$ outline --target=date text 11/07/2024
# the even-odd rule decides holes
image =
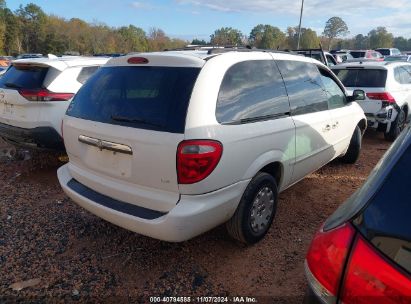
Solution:
[[[257,299],[254,297],[243,296],[223,297],[204,296],[184,297],[162,296],[153,296],[149,298],[150,303],[258,303]]]

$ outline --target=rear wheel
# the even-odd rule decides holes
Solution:
[[[345,155],[341,157],[341,161],[345,163],[353,164],[357,161],[360,154],[361,148],[362,137],[361,130],[358,125],[357,125],[352,136],[348,149]]]
[[[278,192],[276,182],[273,176],[267,173],[260,172],[251,180],[244,193],[237,209],[231,219],[227,222],[226,226],[229,234],[234,238],[246,244],[254,244],[263,238],[268,231],[272,223],[276,211],[277,203],[277,198]]]
[[[390,141],[394,141],[399,135],[405,127],[406,119],[406,114],[404,110],[402,109],[401,109],[397,116],[396,120],[393,122],[392,123],[389,132],[384,133],[384,136],[386,140]]]

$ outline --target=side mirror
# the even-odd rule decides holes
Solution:
[[[355,101],[365,100],[365,92],[362,90],[354,90],[352,96],[348,96],[347,100],[350,102]]]

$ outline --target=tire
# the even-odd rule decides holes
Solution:
[[[384,133],[384,136],[387,141],[393,142],[397,138],[404,128],[405,127],[406,119],[406,115],[405,110],[401,109],[397,116],[396,120],[392,123],[389,132]]]
[[[225,225],[230,236],[237,240],[246,244],[253,244],[261,240],[267,233],[271,225],[276,212],[278,191],[274,177],[268,173],[260,172],[249,183],[233,216]]]
[[[357,125],[351,138],[349,146],[345,155],[340,158],[342,162],[350,164],[354,164],[358,159],[360,154],[361,149],[362,135],[361,130],[358,125]]]

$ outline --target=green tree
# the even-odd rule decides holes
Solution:
[[[143,29],[133,26],[135,25],[130,25],[127,27],[120,27],[117,31],[120,36],[121,40],[121,44],[120,48],[123,53],[133,52],[140,51],[148,51],[148,43],[147,39],[146,34]]]
[[[196,38],[192,40],[191,44],[194,45],[207,45],[208,43],[204,40],[200,40]]]
[[[357,49],[368,49],[369,47],[369,41],[368,36],[365,36],[361,34],[359,34],[354,37],[354,48]]]
[[[331,17],[326,23],[323,34],[328,40],[328,49],[331,49],[333,39],[343,36],[347,35],[349,33],[348,28],[344,20],[339,17]]]
[[[21,29],[22,41],[23,49],[27,52],[40,52],[42,48],[42,45],[45,39],[45,32],[47,20],[47,16],[40,7],[32,3],[28,3],[24,8],[21,4],[19,8],[16,12],[17,17],[20,19],[21,24]]]
[[[408,40],[401,36],[399,37],[395,37],[393,43],[394,47],[399,49],[400,50],[408,50]]]
[[[214,45],[221,45],[219,46],[230,45],[235,46],[242,45],[242,40],[243,36],[240,30],[234,29],[230,27],[222,27],[222,28],[215,30],[214,34],[210,35],[210,43]]]
[[[5,42],[6,24],[5,16],[7,7],[6,8],[6,3],[4,0],[0,0],[0,53],[1,55],[4,51]]]
[[[170,38],[166,35],[164,31],[158,28],[152,27],[154,28],[150,28],[148,38],[149,51],[160,51],[166,49],[167,49],[170,43]]]
[[[309,28],[301,28],[300,47],[300,48],[304,49],[305,48],[318,48],[320,44],[320,40],[315,31]],[[292,49],[296,49],[297,47],[298,35],[298,27],[288,27],[287,30],[287,43],[289,48]]]
[[[268,25],[259,24],[252,29],[249,38],[249,43],[253,46],[263,49],[273,49],[284,46],[285,39],[285,35],[279,28]]]
[[[388,32],[385,27],[377,27],[377,28],[370,31],[368,35],[369,38],[370,48],[374,49],[379,48],[389,48],[393,46],[393,41],[394,39],[393,34]]]

